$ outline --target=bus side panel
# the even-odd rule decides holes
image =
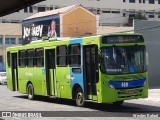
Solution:
[[[37,76],[37,79],[36,80],[39,80],[39,82],[41,83],[41,86],[42,88],[41,88],[41,93],[39,94],[47,96],[47,87],[46,87],[46,71],[45,68],[41,68],[41,69],[39,69],[38,73],[36,71],[34,71],[36,76]],[[38,88],[39,86],[37,86]],[[38,75],[37,75],[38,74]],[[38,78],[39,78],[39,79]],[[38,81],[37,82],[38,82]]]
[[[45,73],[45,69],[42,67],[33,67],[35,68],[31,68],[29,69],[30,75],[30,80],[33,84],[34,88],[34,91],[36,95],[46,95],[46,82]]]
[[[142,93],[143,97],[142,95],[143,98],[148,98],[148,91],[149,87],[148,82],[148,72],[144,73],[144,76],[146,76],[146,82],[147,80],[146,84],[143,89],[143,95]]]
[[[12,78],[11,72],[11,68],[7,68],[9,67],[7,65],[6,70],[7,82],[7,87],[12,91],[13,91]]]
[[[27,85],[28,82],[31,82],[33,84],[34,90],[35,93],[33,94],[40,95],[46,95],[46,86],[45,77],[45,73],[44,68],[40,67],[39,68],[37,67],[31,67],[29,68],[19,68],[19,91],[22,93],[26,93]]]
[[[70,70],[68,66],[64,67],[57,67],[56,70],[57,84],[57,96],[61,98],[70,98],[71,100],[71,93],[70,80],[68,76],[70,75]]]
[[[18,68],[19,72],[18,76],[19,80],[18,78],[19,82],[19,92],[24,93],[28,92],[26,91],[27,83],[29,79],[28,72],[26,67],[20,67]]]
[[[84,93],[84,85],[83,70],[83,53],[82,40],[80,37],[79,39],[75,39],[70,41],[70,44],[80,44],[80,48],[81,58],[81,65],[76,67],[77,66],[73,67],[70,67],[70,76],[74,77],[72,81],[71,79],[71,84],[72,90],[75,84],[81,85],[80,86]]]
[[[101,94],[102,100],[100,102],[106,103],[109,102],[107,103],[112,102],[116,101],[116,91],[113,89],[109,88],[109,87],[104,85],[102,81],[102,89]],[[100,72],[101,74],[100,73],[101,80],[109,81],[109,80],[105,78],[107,77]]]

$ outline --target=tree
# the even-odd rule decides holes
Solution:
[[[129,16],[128,21],[128,26],[132,26],[133,24],[133,19],[146,20],[148,19],[145,17],[145,14],[144,16],[140,13],[137,14],[132,16]]]
[[[145,16],[144,14],[144,16],[140,13],[139,13],[135,15],[134,19],[144,20],[148,20],[147,19]]]

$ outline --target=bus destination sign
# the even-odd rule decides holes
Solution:
[[[140,43],[138,42],[144,42],[144,40],[142,36],[140,35],[121,35],[119,36],[103,36],[102,38],[102,42],[103,44],[107,44],[122,43],[138,43],[136,42]]]

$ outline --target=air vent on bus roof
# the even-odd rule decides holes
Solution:
[[[31,41],[30,44],[34,44],[46,42],[49,40],[37,40],[35,41]]]
[[[57,40],[60,41],[72,39],[71,37],[58,37]]]

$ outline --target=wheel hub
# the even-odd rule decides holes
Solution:
[[[82,93],[78,93],[77,96],[77,101],[80,103],[84,102],[83,101],[83,97]]]

